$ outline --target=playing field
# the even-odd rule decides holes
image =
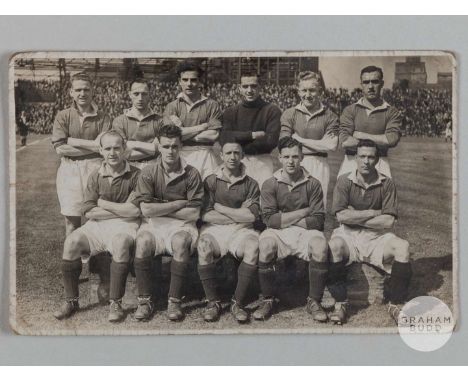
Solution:
[[[28,147],[21,148],[17,145],[16,205],[17,227],[16,260],[17,272],[16,321],[18,330],[23,333],[36,334],[51,334],[80,332],[99,333],[106,332],[110,334],[122,331],[175,331],[228,329],[232,331],[248,329],[334,329],[332,324],[315,324],[304,309],[307,287],[303,284],[295,284],[283,289],[279,297],[288,304],[280,304],[280,312],[265,322],[254,322],[240,327],[229,314],[224,314],[218,323],[205,323],[202,318],[203,301],[189,302],[186,319],[178,323],[169,322],[160,308],[150,322],[140,323],[133,321],[131,309],[125,321],[119,324],[112,324],[107,321],[108,307],[81,303],[82,310],[71,318],[62,322],[55,320],[51,314],[61,301],[62,294],[60,263],[64,234],[63,218],[59,213],[59,207],[55,186],[55,176],[59,161],[47,136],[28,136]],[[451,145],[441,139],[423,138],[403,138],[398,147],[391,152],[392,173],[397,185],[399,200],[399,220],[395,228],[395,234],[410,241],[414,275],[410,289],[411,296],[430,295],[437,297],[453,308],[452,270],[452,172]],[[384,305],[373,305],[365,308],[352,308],[347,328],[393,327],[394,323],[388,316]],[[342,152],[331,154],[331,183],[327,200],[331,201],[335,179],[342,156]],[[326,223],[326,234],[328,239],[336,223],[328,213]],[[87,300],[90,288],[86,281],[79,286],[83,301]]]

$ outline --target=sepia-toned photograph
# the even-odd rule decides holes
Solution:
[[[14,332],[24,335],[111,335],[304,333],[397,333],[403,307],[415,297],[432,296],[444,302],[458,320],[457,248],[456,61],[452,54],[440,51],[320,52],[165,52],[156,53],[50,52],[17,53],[10,59],[10,323]]]

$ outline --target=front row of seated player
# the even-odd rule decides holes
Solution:
[[[321,184],[301,167],[303,157],[301,143],[290,137],[281,138],[278,147],[282,168],[263,184],[261,192],[256,181],[245,174],[242,148],[238,143],[224,142],[221,155],[224,164],[203,182],[198,171],[180,158],[181,132],[177,126],[164,125],[159,132],[159,160],[140,171],[129,165],[125,158],[126,145],[123,138],[115,131],[104,133],[100,138],[101,154],[104,158],[102,166],[91,175],[87,186],[83,212],[89,221],[66,238],[63,251],[62,270],[66,301],[54,314],[57,319],[68,318],[79,309],[79,279],[83,258],[106,250],[112,254],[109,297],[110,303],[109,321],[118,322],[125,318],[122,305],[129,265],[133,252],[138,296],[138,306],[134,318],[143,321],[150,319],[155,310],[152,295],[154,280],[152,263],[153,256],[172,255],[167,317],[176,322],[185,316],[181,303],[187,281],[190,257],[197,246],[198,258],[198,271],[207,302],[203,315],[205,321],[216,321],[221,313],[215,267],[216,260],[229,253],[241,261],[238,271],[238,281],[231,304],[231,314],[240,324],[249,321],[249,313],[245,308],[245,299],[253,280],[258,277],[261,293],[260,305],[253,313],[253,319],[266,320],[274,312],[276,301],[276,262],[288,256],[295,256],[309,263],[309,292],[306,308],[315,321],[343,324],[347,318],[346,265],[352,262],[370,263],[390,274],[389,312],[394,319],[398,316],[400,304],[405,301],[411,276],[408,242],[389,232],[397,215],[396,189],[392,179],[377,172],[375,168],[379,158],[375,142],[364,140],[359,142],[356,159],[357,170],[338,177],[333,198],[333,213],[340,224],[328,243],[323,233],[325,216]],[[334,309],[327,314],[320,304],[326,284],[336,302]],[[268,228],[261,233],[255,231],[252,224],[261,217]],[[195,224],[200,215],[204,223],[199,232]]]

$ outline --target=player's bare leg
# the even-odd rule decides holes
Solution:
[[[168,306],[167,315],[170,321],[178,321],[184,318],[184,313],[182,309],[181,302],[187,280],[188,272],[189,268],[190,250],[192,239],[189,233],[182,231],[176,233],[173,237],[171,243],[172,249],[171,278],[168,299]]]
[[[122,308],[122,299],[125,293],[125,287],[129,269],[130,253],[134,242],[133,238],[125,234],[119,234],[114,237],[112,241],[112,262],[110,268],[110,290],[109,294],[110,300],[110,309],[108,317],[108,320],[112,322],[117,322],[123,320],[125,316],[125,314]]]
[[[327,322],[328,316],[322,308],[320,303],[323,295],[328,273],[328,245],[326,239],[321,237],[314,237],[308,243],[310,256],[309,267],[309,294],[306,307],[307,312],[312,315],[313,319],[320,322]]]
[[[65,216],[65,223],[66,237],[67,237],[75,230],[81,226],[81,216]]]
[[[217,290],[216,269],[215,260],[220,254],[219,247],[215,238],[210,234],[204,234],[199,238],[197,247],[198,251],[198,273],[203,286],[207,303],[203,315],[204,320],[210,322],[218,320],[221,312],[221,307]]]
[[[260,240],[259,243],[259,256],[258,271],[260,287],[262,296],[259,307],[253,314],[254,319],[259,320],[266,320],[272,315],[274,308],[276,292],[276,274],[275,263],[277,252],[277,244],[275,239],[268,237]]]
[[[135,242],[135,257],[134,264],[138,294],[138,306],[134,316],[135,319],[141,321],[148,320],[151,316],[154,309],[154,305],[152,300],[153,288],[153,273],[152,260],[155,250],[155,241],[153,235],[149,232],[143,231],[138,233]]]
[[[395,237],[387,242],[384,248],[384,258],[383,260],[386,264],[392,262],[392,266],[389,284],[389,299],[388,310],[391,317],[398,323],[398,318],[400,311],[400,306],[406,301],[410,282],[412,274],[412,270],[410,260],[409,243],[403,239]]]
[[[61,266],[65,295],[65,301],[59,309],[54,312],[54,317],[60,320],[67,318],[74,314],[79,308],[79,279],[82,269],[82,264],[81,257],[90,254],[90,249],[88,240],[85,235],[79,232],[74,232],[65,239]]]
[[[249,321],[249,314],[244,308],[245,298],[254,278],[257,276],[258,269],[259,249],[259,242],[257,237],[252,235],[246,238],[243,243],[237,254],[238,258],[242,258],[242,261],[238,269],[238,280],[235,292],[232,301],[230,310],[235,319],[240,323],[245,323]]]
[[[347,296],[347,277],[346,264],[349,257],[349,249],[344,239],[338,236],[335,236],[329,242],[329,246],[331,254],[331,261],[329,265],[329,289],[330,293],[335,300],[334,310],[330,313],[329,317],[332,322],[340,325],[346,322],[347,318],[347,309],[348,305]]]

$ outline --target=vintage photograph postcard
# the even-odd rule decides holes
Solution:
[[[310,333],[396,333],[408,316],[408,303],[430,295],[445,305],[458,318],[457,248],[456,57],[447,51],[309,52],[30,52],[14,54],[10,61],[10,322],[14,332],[24,335],[100,335]],[[431,309],[418,302],[413,310]]]

